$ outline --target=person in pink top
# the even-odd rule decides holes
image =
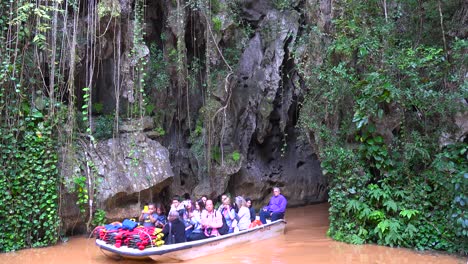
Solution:
[[[218,228],[222,227],[223,225],[222,218],[222,214],[218,212],[217,214],[215,210],[214,211],[213,201],[211,200],[207,200],[206,203],[205,208],[206,210],[202,212],[201,219],[202,228],[204,236],[208,238],[208,237],[219,236]]]

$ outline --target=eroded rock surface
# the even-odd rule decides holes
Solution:
[[[158,198],[163,189],[170,185],[174,174],[170,163],[168,150],[158,142],[149,138],[142,132],[123,133],[119,137],[99,142],[94,146],[87,144],[78,155],[82,163],[94,164],[88,167],[95,168],[90,171],[85,167],[74,169],[76,174],[87,175],[94,181],[93,185],[97,186],[96,195],[97,207],[106,210],[108,219],[117,220],[138,216],[142,207],[141,203],[154,202],[159,202]],[[80,221],[78,205],[72,201],[76,201],[76,195],[67,192],[62,199],[64,200],[62,214],[65,230],[77,228],[82,228],[84,223]],[[73,183],[69,180],[68,187],[72,187]]]

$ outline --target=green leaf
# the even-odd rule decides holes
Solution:
[[[389,228],[390,224],[389,220],[385,219],[387,220],[384,220],[380,222],[379,223],[375,229],[378,232],[382,233],[382,234],[386,232]]]
[[[38,111],[33,111],[32,114],[33,117],[38,118],[43,118],[44,117],[42,113]]]
[[[397,204],[392,200],[389,200],[385,201],[383,205],[387,208],[387,211],[393,210],[395,213],[397,210]]]
[[[419,212],[418,210],[410,209],[405,209],[401,211],[399,215],[403,217],[407,217],[408,221],[409,220],[414,216],[415,216],[420,213]]]
[[[383,143],[383,138],[381,136],[377,136],[375,137],[374,138],[375,142],[379,143]]]
[[[359,200],[352,199],[347,201],[346,210],[348,212],[352,211],[355,212],[359,211],[359,210],[361,206],[361,202],[357,201]]]

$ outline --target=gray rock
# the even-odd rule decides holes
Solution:
[[[271,1],[239,1],[238,17],[232,17],[226,8],[227,0],[216,15],[221,21],[221,28],[210,34],[208,55],[212,74],[216,70],[228,70],[217,48],[223,51],[242,49],[238,65],[231,65],[234,70],[228,79],[220,73],[209,92],[203,86],[206,79],[203,58],[206,46],[206,20],[201,12],[187,8],[178,12],[172,1],[148,1],[146,13],[148,22],[145,26],[148,40],[162,50],[164,59],[168,61],[166,71],[170,80],[166,87],[148,87],[147,98],[155,107],[154,117],[124,121],[119,126],[119,137],[98,143],[95,149],[86,149],[87,156],[96,165],[97,177],[103,181],[99,186],[97,199],[100,208],[106,209],[108,217],[116,220],[137,215],[141,208],[139,202],[166,202],[172,194],[190,193],[194,196],[206,195],[215,196],[225,192],[253,197],[256,206],[268,202],[272,186],[280,186],[292,206],[326,200],[326,179],[321,173],[320,166],[310,144],[297,139],[300,133],[295,129],[299,106],[304,92],[293,67],[300,62],[297,58],[309,53],[311,59],[320,63],[326,42],[319,35],[312,39],[318,48],[313,52],[297,46],[300,23],[303,19],[316,22],[319,28],[327,32],[333,15],[330,7],[331,1],[320,0],[310,1],[290,1],[290,7],[280,9]],[[117,106],[123,114],[128,104],[137,102],[138,78],[134,70],[137,61],[148,57],[149,49],[143,45],[133,47],[132,1],[119,0],[121,11],[121,27],[110,27],[99,40],[102,63],[96,78],[95,97],[104,104],[104,113],[113,113]],[[227,106],[212,121],[213,126],[208,133],[207,124],[203,124],[203,129],[194,140],[192,135],[198,121],[207,122],[203,115],[203,108],[208,101],[215,110]],[[221,159],[212,162],[211,176],[207,174],[206,147],[207,142],[220,149]],[[195,59],[202,59],[198,76],[188,83],[179,72],[193,74],[188,65]],[[180,50],[183,63],[171,62],[174,50]],[[84,64],[86,43],[82,43],[81,49],[77,51]],[[67,219],[77,218],[76,208],[68,210]],[[162,135],[154,131],[154,122],[166,132]],[[120,36],[120,51],[112,43]],[[239,159],[234,161],[232,153],[238,154]],[[302,8],[306,8],[302,15],[297,10]],[[84,154],[79,159],[85,165]],[[67,226],[79,226],[74,221]],[[239,22],[248,28],[240,29]],[[107,26],[101,23],[102,32]],[[150,138],[158,138],[160,144]]]
[[[274,143],[277,137],[270,137],[266,139],[264,144],[258,145],[253,152],[249,156],[247,163],[242,167],[238,173],[234,174],[230,180],[228,189],[232,194],[248,196],[254,201],[254,205],[257,209],[267,204],[271,196],[273,187],[280,187],[282,193],[288,200],[288,206],[295,206],[324,201],[327,199],[327,189],[328,183],[326,178],[322,175],[319,163],[311,147],[308,143],[301,140],[296,140],[293,131],[290,138],[287,142],[288,147],[284,150],[276,149],[277,144]]]
[[[142,131],[151,130],[155,128],[153,119],[152,118],[148,116],[144,116],[144,117],[137,119],[131,119],[123,120],[119,126],[119,132],[123,133],[134,132]]]
[[[454,120],[454,122],[457,128],[457,130],[451,133],[447,132],[446,132],[442,134],[440,140],[439,138],[439,143],[441,146],[445,146],[456,143],[457,142],[463,142],[465,141],[468,134],[468,111],[463,111],[465,112],[459,112],[455,115]],[[465,109],[468,105],[468,102],[464,99],[460,99],[465,106]]]
[[[85,151],[77,153],[77,159],[84,163],[80,166],[86,169],[74,168],[75,175],[91,175],[96,187],[96,199],[97,205],[93,209],[105,209],[108,219],[121,221],[122,219],[138,216],[142,206],[141,203],[152,202],[160,202],[160,193],[171,184],[174,174],[170,163],[168,150],[158,142],[150,139],[144,133],[126,133],[117,138],[111,139],[96,143],[95,148],[87,146]],[[83,229],[84,224],[75,201],[77,200],[75,194],[66,191],[62,199],[63,206],[61,214],[64,230],[68,232],[78,232]],[[86,159],[93,168],[90,173],[86,166]],[[65,179],[69,184],[73,182],[73,176],[69,176]],[[69,191],[71,186],[67,185]]]
[[[98,190],[98,201],[105,203],[107,208],[111,207],[111,200],[122,194],[129,195],[157,186],[161,189],[169,184],[166,180],[174,176],[171,165],[169,161],[169,152],[158,142],[147,138],[144,134],[138,133],[122,134],[121,137],[104,141],[97,144],[96,151],[92,156],[99,175],[103,178]]]

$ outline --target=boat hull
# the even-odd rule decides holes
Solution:
[[[184,261],[212,254],[219,253],[227,249],[253,242],[271,238],[284,234],[286,223],[283,219],[274,222],[239,232],[207,239],[171,245],[166,245],[159,247],[150,248],[143,250],[128,248],[125,246],[118,248],[112,245],[108,244],[101,240],[97,239],[96,244],[100,247],[104,254],[108,255],[113,258],[118,257],[137,259],[145,259],[150,258],[157,261]]]

